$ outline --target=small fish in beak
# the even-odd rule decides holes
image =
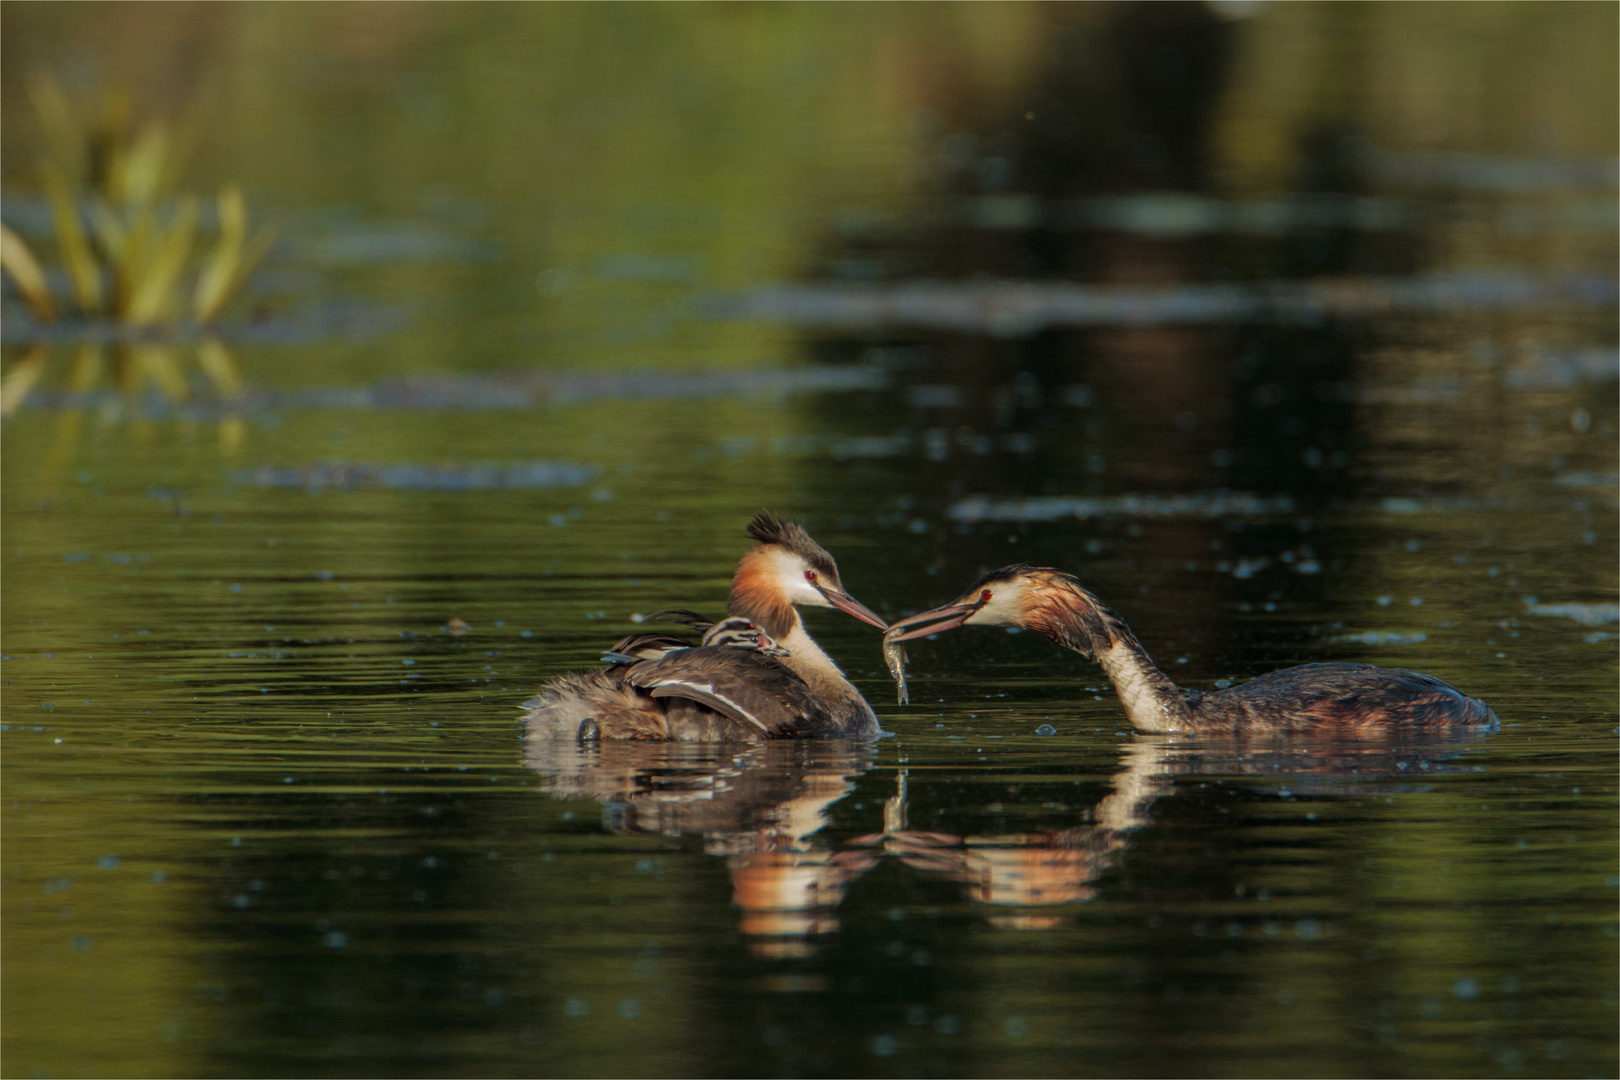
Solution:
[[[897,705],[909,705],[909,693],[906,678],[905,666],[907,661],[904,645],[890,632],[885,634],[883,641],[883,653],[890,676],[894,679],[897,685]]]

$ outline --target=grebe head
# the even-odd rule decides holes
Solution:
[[[1009,626],[1043,629],[1050,620],[1054,606],[1072,608],[1086,602],[1072,576],[1053,569],[1016,564],[986,573],[951,603],[899,620],[891,626],[884,639],[890,642],[910,640],[966,625]]]
[[[791,630],[793,606],[832,607],[880,628],[887,628],[886,622],[844,590],[835,561],[800,525],[763,510],[749,523],[748,534],[756,543],[741,559],[732,587],[730,609],[734,614],[748,616],[774,637],[784,637]]]

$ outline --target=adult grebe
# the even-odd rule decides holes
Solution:
[[[702,617],[681,610],[664,614],[707,631],[704,644],[695,646],[672,634],[637,634],[620,641],[604,658],[613,666],[601,671],[557,678],[524,706],[528,738],[752,741],[824,735],[866,739],[881,733],[875,713],[832,660],[806,632],[796,605],[834,607],[882,629],[887,623],[843,590],[834,560],[798,524],[761,511],[747,527],[754,544],[741,558],[732,585],[725,622],[706,628]]]
[[[1112,682],[1134,727],[1151,732],[1218,730],[1343,731],[1399,727],[1496,729],[1500,722],[1486,703],[1467,696],[1441,680],[1407,670],[1346,663],[1307,664],[1269,673],[1242,685],[1211,693],[1180,689],[1153,662],[1121,617],[1067,573],[1018,563],[986,574],[952,603],[898,621],[884,634],[885,647],[963,625],[1009,625],[1036,630],[1054,643],[1098,661]]]

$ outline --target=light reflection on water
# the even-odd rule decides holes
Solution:
[[[4,430],[4,1070],[6,1074],[816,1075],[1615,1074],[1616,475],[1612,125],[1567,101],[1613,97],[1608,61],[1562,59],[1612,29],[1612,8],[1501,9],[1476,36],[1386,7],[1276,5],[1236,23],[1221,6],[1028,7],[925,9],[579,9],[539,5],[460,16],[436,9],[222,9],[202,40],[258,43],[241,61],[283,100],[280,121],[237,101],[206,165],[263,186],[290,222],[235,329],[246,388],[226,401],[202,386],[141,397],[47,373]],[[819,611],[808,624],[877,708],[891,736],[870,745],[524,747],[517,706],[548,676],[590,666],[638,613],[678,603],[718,613],[751,515],[762,505],[803,516],[858,597],[891,619],[941,602],[985,568],[1020,560],[1070,569],[1123,614],[1173,678],[1203,688],[1297,662],[1357,660],[1428,671],[1493,705],[1501,732],[1440,742],[1169,739],[1132,734],[1096,668],[1032,635],[963,630],[911,648],[911,706],[898,709],[871,628]],[[1330,95],[1296,59],[1353,37],[1382,73],[1440,55],[1513,92],[1511,108],[1435,103],[1427,86],[1360,73]],[[49,32],[8,9],[8,49],[112,55],[65,21]],[[149,19],[129,37],[169,56],[181,24]],[[44,227],[8,170],[7,224]],[[1320,129],[1283,103],[1344,99]],[[746,48],[709,49],[748,20],[772,20]],[[33,136],[7,112],[7,170]],[[28,338],[6,295],[7,348]],[[492,60],[512,40],[540,52]]]
[[[113,429],[48,470],[50,412],[26,412],[8,429],[6,670],[8,980],[142,988],[138,1014],[86,1004],[108,1035],[69,1039],[36,1013],[34,1053],[63,1071],[245,1071],[676,1072],[868,1072],[888,1061],[912,1071],[1007,1073],[1197,1071],[1218,1058],[1234,1071],[1490,1069],[1504,1061],[1602,1071],[1612,954],[1613,646],[1601,559],[1614,546],[1613,487],[1560,485],[1556,477],[1605,468],[1567,424],[1543,429],[1564,462],[1424,495],[1397,471],[1334,505],[1304,487],[1252,504],[1197,489],[1134,498],[1117,486],[1062,503],[1063,513],[966,513],[952,486],[971,461],[1007,469],[1029,458],[1003,448],[982,457],[952,435],[941,462],[918,450],[885,458],[773,452],[778,433],[912,418],[905,382],[888,389],[805,396],[764,410],[719,398],[701,406],[739,452],[695,454],[686,413],[639,401],[490,414],[284,413],[274,457],[408,461],[467,480],[478,462],[591,462],[586,487],[400,483],[263,486],[232,477],[239,464],[170,434]],[[1434,746],[1176,743],[1130,735],[1095,669],[1031,636],[962,631],[912,649],[912,708],[895,709],[872,633],[833,614],[811,614],[812,628],[877,706],[893,737],[870,747],[596,748],[525,761],[516,707],[547,674],[588,666],[635,612],[678,601],[718,612],[747,518],[759,504],[797,508],[838,558],[851,591],[890,617],[940,601],[984,565],[1021,558],[1073,568],[1129,617],[1153,653],[1184,684],[1205,685],[1304,660],[1360,659],[1430,671],[1491,702],[1505,722],[1498,735]],[[1026,414],[1048,447],[1090,420],[1061,402]],[[1047,469],[1059,491],[1094,484],[1084,460]],[[1463,425],[1483,415],[1471,383],[1447,408]],[[1470,444],[1424,458],[1443,473]],[[1111,450],[1122,469],[1157,448]],[[1580,407],[1613,424],[1594,394]]]
[[[1525,618],[1524,589],[1549,598],[1588,548],[1573,537],[1531,563],[1474,529],[1512,534],[1514,514],[1420,516],[1424,543],[1395,560],[1427,598],[1382,605],[1354,579],[1388,529],[1317,515],[1322,573],[1236,579],[1209,566],[1142,592],[1204,520],[1161,522],[1131,539],[1118,518],[1036,524],[1010,546],[1001,532],[932,532],[946,504],[859,516],[819,495],[801,496],[856,594],[891,612],[935,600],[1000,545],[1075,566],[1116,594],[1157,656],[1191,685],[1301,659],[1369,659],[1432,670],[1492,702],[1505,720],[1501,734],[1439,744],[1227,744],[1129,735],[1094,669],[1030,636],[963,631],[913,649],[913,708],[893,709],[872,634],[830,614],[811,625],[877,705],[893,737],[870,747],[818,743],[759,748],[601,746],[524,759],[516,706],[546,672],[585,666],[633,613],[672,595],[717,610],[748,505],[708,518],[686,506],[736,463],[715,459],[684,483],[656,469],[613,479],[619,494],[556,529],[490,492],[270,491],[200,485],[184,518],[119,481],[151,470],[100,459],[102,493],[33,512],[9,542],[41,553],[30,612],[7,623],[8,846],[16,976],[48,983],[62,964],[103,986],[150,980],[160,1004],[141,1053],[183,1071],[242,1072],[271,1059],[312,1071],[744,1071],[763,1053],[789,1071],[865,1072],[886,1057],[936,1071],[1039,1072],[1083,1054],[1097,1071],[1190,1071],[1212,1053],[1248,1072],[1284,1057],[1295,1067],[1415,1072],[1425,1060],[1599,1061],[1611,916],[1609,645],[1583,644],[1589,625],[1563,612]],[[1424,627],[1427,638],[1330,643],[1329,622]],[[128,1060],[128,1048],[81,1038],[79,1062]],[[1220,595],[1222,579],[1245,591],[1199,608],[1190,627],[1180,597]],[[89,626],[63,588],[101,598],[104,622]],[[84,560],[64,563],[51,546],[66,520]],[[1493,607],[1503,565],[1526,577]],[[674,511],[662,523],[644,495],[655,484]],[[1074,543],[1077,528],[1108,539],[1098,556]],[[442,629],[452,614],[472,624],[462,637]],[[850,462],[835,487],[862,481]]]

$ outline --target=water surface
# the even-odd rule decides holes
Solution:
[[[1617,484],[1612,7],[1283,8],[958,6],[942,21],[901,8],[274,8],[241,6],[123,28],[153,56],[207,43],[191,79],[229,119],[199,149],[199,176],[241,177],[287,224],[251,302],[223,332],[247,376],[241,396],[74,379],[72,339],[3,432],[4,1071],[18,1075],[1615,1075]],[[798,516],[837,558],[849,591],[890,619],[945,601],[983,570],[1018,560],[1067,568],[1118,610],[1177,681],[1206,688],[1303,661],[1356,660],[1427,671],[1492,704],[1504,726],[1488,736],[1336,742],[1139,736],[1093,665],[1032,635],[967,629],[911,646],[911,706],[897,708],[873,629],[830,611],[806,620],[877,709],[890,738],[761,747],[525,746],[517,706],[550,676],[587,667],[644,612],[675,605],[720,612],[749,517],[762,506]],[[120,72],[159,102],[179,90],[125,56],[106,20],[7,6],[6,87],[22,59]],[[30,229],[29,131],[6,94],[6,223]],[[6,294],[7,364],[44,339]],[[1392,80],[1444,56],[1451,81]]]

